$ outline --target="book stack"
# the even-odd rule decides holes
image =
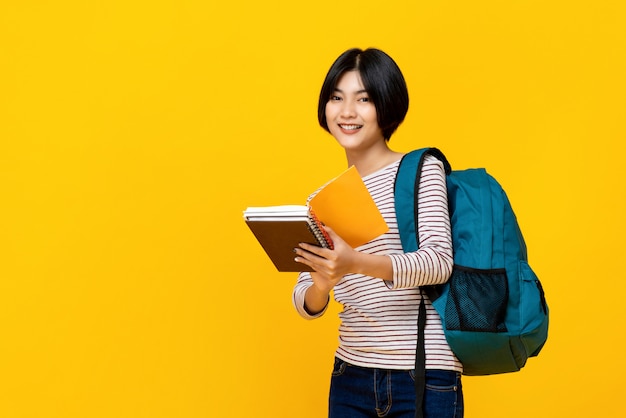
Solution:
[[[284,272],[305,271],[310,271],[308,266],[294,261],[293,249],[298,247],[299,243],[307,243],[325,248],[333,248],[332,241],[310,207],[297,205],[282,205],[284,206],[250,207],[244,211],[244,218],[249,227],[274,264],[278,271]]]
[[[297,247],[299,243],[304,242],[332,249],[333,244],[322,225],[327,225],[349,245],[355,248],[366,243],[388,231],[387,225],[355,167],[354,165],[319,189],[307,205],[288,205],[247,208],[244,212],[245,221],[278,270],[284,272],[310,271],[306,265],[295,262],[293,249]]]

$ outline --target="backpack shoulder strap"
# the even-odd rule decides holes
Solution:
[[[451,167],[444,155],[437,148],[422,148],[405,154],[400,163],[396,177],[394,187],[395,209],[402,246],[405,252],[417,251],[419,247],[419,238],[417,232],[418,210],[418,193],[424,161],[427,155],[432,155],[442,161],[446,175],[451,173]],[[416,409],[415,418],[424,418],[423,403],[425,391],[425,354],[424,333],[426,321],[426,310],[423,296],[420,300],[418,318],[418,333],[415,362],[415,377]],[[436,287],[428,286],[423,289],[433,301],[434,300]]]
[[[426,155],[432,155],[439,159],[443,163],[446,174],[451,174],[451,166],[442,152],[436,148],[422,148],[410,152],[404,155],[400,163],[396,177],[394,186],[395,208],[401,242],[404,251],[409,252],[416,251],[419,247],[417,229],[418,207],[418,194],[422,168]]]

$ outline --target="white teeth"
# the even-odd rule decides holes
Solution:
[[[350,130],[354,130],[358,129],[363,125],[341,125],[339,126],[343,129]]]

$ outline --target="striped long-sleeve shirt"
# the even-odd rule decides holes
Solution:
[[[400,161],[362,178],[389,227],[389,231],[356,249],[365,253],[390,256],[393,268],[393,280],[388,282],[359,274],[347,274],[335,287],[333,291],[335,300],[344,306],[340,316],[339,341],[336,356],[356,366],[408,370],[414,368],[417,333],[417,319],[420,296],[418,286],[442,283],[448,279],[452,269],[453,260],[445,176],[442,164],[435,157],[427,156],[423,168],[418,197],[418,230],[420,250],[410,253],[403,253],[395,214],[393,186]],[[425,332],[426,368],[462,371],[462,365],[451,351],[445,339],[440,318],[426,296],[427,318]],[[313,284],[310,273],[302,272],[299,276],[293,292],[294,306],[301,316],[312,320],[324,314],[310,315],[304,307],[305,292]]]

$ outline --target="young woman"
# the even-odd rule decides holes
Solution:
[[[415,413],[414,373],[418,308],[421,298],[420,286],[442,283],[448,279],[453,265],[451,237],[444,168],[435,157],[426,157],[418,194],[420,250],[412,253],[403,253],[395,214],[393,185],[402,154],[389,149],[388,141],[405,117],[408,107],[408,93],[403,75],[391,57],[377,49],[350,49],[338,57],[331,67],[322,86],[319,99],[318,116],[320,125],[331,134],[345,151],[348,165],[356,167],[389,227],[388,232],[353,250],[332,229],[326,228],[336,246],[333,250],[302,244],[296,250],[296,260],[313,268],[313,273],[300,273],[293,294],[293,302],[300,315],[307,319],[319,318],[326,311],[332,290],[336,301],[344,306],[340,316],[339,340],[331,382],[329,400],[329,418],[361,417],[413,417]],[[424,415],[431,418],[463,417],[463,401],[461,379],[462,366],[447,345],[439,316],[424,295],[427,310],[425,336],[426,358],[426,391],[424,397]]]

